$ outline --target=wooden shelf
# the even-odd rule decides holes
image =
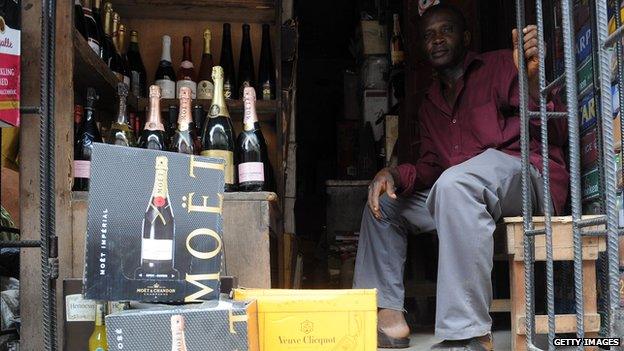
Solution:
[[[224,201],[262,201],[275,202],[279,199],[276,193],[270,192],[224,192]],[[88,191],[72,191],[71,201],[75,203],[78,202],[87,202],[89,197],[88,195]]]
[[[259,120],[262,122],[267,122],[274,121],[277,113],[277,100],[258,100],[256,103],[256,108]],[[242,116],[244,109],[242,100],[228,100],[227,103],[229,113],[234,116]],[[160,104],[162,112],[167,111],[170,106],[178,106],[180,102],[176,99],[162,99]],[[149,104],[149,98],[139,98],[134,100],[136,101],[136,108],[138,112],[145,111]],[[211,104],[211,100],[199,100],[194,100],[192,107],[199,104],[203,106],[206,113],[209,109]],[[129,100],[130,105],[134,105],[133,101]]]
[[[228,22],[269,23],[275,23],[275,0],[191,0],[181,1],[159,0],[116,0],[114,3],[115,10],[119,13],[122,18],[160,19],[177,20],[200,20],[205,21]]]

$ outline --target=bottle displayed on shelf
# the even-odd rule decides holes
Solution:
[[[179,113],[177,121],[177,128],[172,139],[172,144],[170,150],[174,152],[194,155],[194,140],[191,131],[191,125],[192,121],[191,112],[191,91],[189,87],[182,87],[180,90],[180,97],[179,101],[180,105],[179,109]]]
[[[83,115],[84,110],[82,105],[76,104],[75,103],[74,110],[74,140],[77,140],[77,138],[80,126],[82,121]]]
[[[192,94],[192,98],[195,99],[196,97],[197,89],[196,76],[192,60],[191,53],[191,38],[186,35],[183,39],[183,56],[178,72],[178,79],[176,85],[177,92],[176,97],[180,99],[180,91],[182,87],[190,87]]]
[[[224,76],[223,90],[225,99],[237,99],[236,88],[237,81],[234,66],[234,62],[231,37],[231,25],[228,23],[224,23],[223,26],[222,45],[221,49],[220,66],[223,68]]]
[[[87,102],[84,111],[84,115],[75,141],[74,150],[74,182],[73,191],[86,191],[89,189],[90,169],[90,165],[93,143],[98,142],[102,142],[102,138],[95,119],[95,103],[98,99],[94,88],[89,87],[87,90]]]
[[[126,53],[126,28],[124,24],[119,24],[118,31],[118,43],[119,47],[118,48],[121,59],[123,72],[123,82],[130,86],[131,83],[130,78],[130,70],[128,60]]]
[[[258,91],[262,100],[270,100],[275,99],[276,84],[275,69],[273,58],[270,36],[270,25],[266,24],[262,24],[262,42],[259,66],[257,93]]]
[[[124,69],[123,62],[120,52],[119,47],[119,41],[118,30],[120,17],[116,12],[111,12],[112,23],[111,26],[111,33],[110,33],[112,45],[112,51],[111,58],[109,66],[111,70],[117,77],[120,81],[125,82],[127,74]],[[106,20],[106,14],[105,16],[105,22]]]
[[[235,160],[235,143],[233,127],[223,93],[224,77],[223,67],[218,66],[214,66],[212,76],[214,83],[214,97],[208,113],[208,118],[205,123],[202,132],[202,143],[203,147],[202,156],[221,158],[225,160],[225,192],[231,192],[236,190],[235,174],[234,170]]]
[[[141,247],[141,266],[135,270],[135,279],[178,279],[179,273],[174,267],[174,249],[175,221],[171,205],[168,188],[168,158],[165,156],[157,156],[155,162],[155,167],[154,184],[152,192],[145,214],[143,221],[143,225]]]
[[[127,105],[128,87],[125,83],[121,82],[117,85],[117,90],[119,101],[118,113],[116,121],[112,124],[109,139],[109,143],[111,144],[123,146],[135,146],[134,135],[129,120],[127,112]]]
[[[403,65],[405,60],[404,46],[400,27],[400,23],[399,14],[393,14],[393,34],[391,40],[391,45],[390,49],[391,53],[391,63],[393,67],[399,67]]]
[[[112,4],[109,2],[105,2],[103,10],[103,32],[102,53],[102,57],[107,66],[111,69],[111,61],[115,53],[113,44],[112,39]]]
[[[83,12],[85,20],[85,25],[87,37],[87,41],[89,45],[98,56],[100,56],[100,44],[97,27],[92,11],[92,0],[84,0],[83,7]]]
[[[186,344],[185,337],[185,321],[183,315],[171,315],[171,326],[172,340],[171,351],[188,351]]]
[[[92,13],[96,24],[98,40],[100,44],[100,57],[106,62],[104,55],[103,49],[104,37],[104,31],[102,21],[101,0],[93,0],[93,4]]]
[[[255,107],[256,99],[255,89],[251,87],[246,87],[243,92],[244,113],[243,130],[239,135],[237,140],[238,172],[238,190],[249,192],[256,191],[263,191],[265,180],[266,143],[261,131]]]
[[[138,36],[138,32],[133,29],[130,33],[130,42],[127,53],[127,57],[130,71],[130,83],[131,91],[135,97],[147,97],[147,76],[144,64],[143,63],[139,48]]]
[[[108,349],[105,324],[106,306],[105,302],[97,301],[95,309],[95,322],[93,331],[89,339],[88,344],[88,351],[107,351]]]
[[[179,109],[177,105],[170,105],[168,109],[168,113],[166,122],[165,126],[166,142],[166,149],[169,150],[169,147],[172,143],[173,137],[177,128],[177,121],[179,113]]]
[[[75,0],[74,10],[75,26],[79,33],[83,36],[85,40],[89,40],[88,39],[86,28],[86,22],[85,20],[83,8],[81,0]]]
[[[197,105],[193,107],[192,123],[191,130],[191,134],[194,139],[194,146],[196,154],[200,154],[202,150],[201,134],[201,130],[203,126],[205,119],[206,114],[204,109],[202,105]]]
[[[250,34],[250,24],[242,24],[243,34],[239,61],[238,78],[239,76],[238,85],[238,96],[242,99],[244,88],[249,87],[255,88],[256,85],[255,80],[255,75],[254,64]]]
[[[165,129],[161,119],[160,104],[161,93],[159,88],[156,84],[149,87],[149,93],[150,105],[147,120],[143,129],[140,142],[140,146],[141,148],[165,151]]]
[[[205,29],[203,37],[204,37],[204,47],[200,67],[198,78],[197,97],[199,99],[212,99],[214,87],[212,79],[212,69],[214,65],[210,47],[211,39],[211,33],[209,29]]]
[[[176,78],[171,59],[171,38],[167,35],[162,36],[162,55],[155,76],[155,84],[159,86],[161,90],[163,99],[171,99],[176,97]]]

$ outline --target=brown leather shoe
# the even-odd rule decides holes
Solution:
[[[447,340],[432,346],[431,350],[440,351],[444,350],[445,351],[493,351],[493,339],[491,333],[489,333],[483,336],[462,340]]]

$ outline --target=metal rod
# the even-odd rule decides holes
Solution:
[[[542,88],[541,93],[546,94],[550,93],[551,91],[557,87],[562,84],[565,84],[565,74],[563,74],[559,76],[549,84],[543,89]]]
[[[41,112],[41,108],[38,106],[24,106],[20,107],[20,112],[24,114],[40,114]]]
[[[602,225],[606,224],[606,216],[601,216],[594,218],[582,219],[576,222],[573,224],[580,228],[599,225]]]
[[[21,248],[33,248],[37,247],[37,248],[41,246],[41,241],[39,240],[23,240],[21,241],[0,241],[0,248],[18,247]]]
[[[609,281],[608,288],[608,335],[615,336],[615,312],[619,303],[618,288],[619,273],[618,268],[619,263],[618,256],[618,216],[616,206],[616,179],[615,168],[611,166],[614,159],[614,142],[612,110],[612,99],[605,93],[611,91],[611,64],[610,60],[611,56],[604,48],[609,46],[608,38],[614,38],[613,43],[621,37],[622,27],[618,29],[612,36],[608,36],[608,21],[607,0],[596,0],[597,29],[600,51],[599,69],[602,94],[601,105],[603,140],[603,156],[605,164],[605,186],[607,226],[607,256]],[[619,5],[615,12],[619,17]]]
[[[624,36],[624,26],[619,26],[612,34],[608,36],[606,40],[604,42],[603,48],[607,48],[611,47],[617,42]]]
[[[539,228],[541,229],[536,229],[525,231],[525,235],[527,236],[531,236],[542,235],[546,234],[546,229],[544,228]]]
[[[562,118],[566,118],[568,114],[566,113],[568,112],[546,112],[545,115],[550,118],[548,119]],[[536,119],[541,118],[541,113],[538,111],[529,111],[529,114],[532,119]]]
[[[0,232],[7,232],[16,234],[20,234],[20,230],[18,228],[14,228],[8,227],[0,226]]]

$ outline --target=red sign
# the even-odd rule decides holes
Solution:
[[[19,126],[20,120],[20,50],[20,29],[10,28],[9,23],[14,22],[14,19],[4,18],[0,11],[0,127],[7,126]]]

